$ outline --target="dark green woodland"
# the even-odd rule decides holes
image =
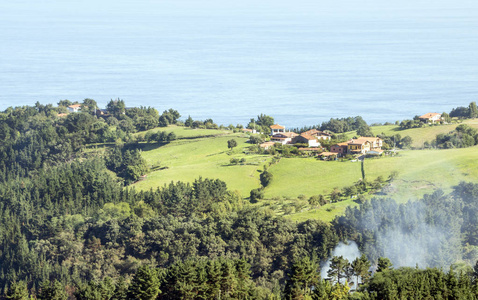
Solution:
[[[462,182],[449,195],[439,191],[420,200],[399,205],[392,199],[366,201],[357,208],[348,208],[345,215],[336,218],[331,224],[313,220],[298,223],[288,220],[265,208],[255,206],[228,188],[225,182],[212,178],[198,178],[192,183],[177,182],[149,191],[137,191],[129,185],[148,172],[148,167],[141,155],[141,143],[166,144],[177,137],[161,133],[138,140],[134,132],[175,124],[180,116],[178,112],[170,109],[160,114],[153,108],[137,108],[126,110],[123,102],[118,100],[109,102],[107,115],[100,115],[91,109],[59,117],[66,107],[36,104],[32,107],[9,108],[0,113],[0,293],[2,299],[150,299],[478,299],[478,287],[478,184]],[[321,279],[321,270],[340,242],[357,244],[362,256],[350,261],[340,256],[333,257],[328,276]],[[407,266],[408,245],[394,245],[389,239],[405,239],[421,241],[418,246],[423,248],[418,266]],[[265,186],[272,180],[272,176],[264,172],[260,182]],[[333,125],[332,120],[323,127],[328,128]],[[87,99],[90,108],[96,104]]]

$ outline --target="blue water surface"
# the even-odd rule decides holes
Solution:
[[[54,104],[63,99],[81,101],[85,98],[94,98],[102,107],[113,98],[125,99],[127,106],[152,106],[161,111],[171,107],[177,109],[185,117],[190,114],[194,119],[211,118],[219,124],[246,124],[250,118],[262,113],[272,115],[278,123],[291,127],[317,124],[330,118],[361,115],[368,123],[400,120],[430,112],[443,112],[478,99],[478,1],[462,0],[341,1],[337,0],[254,1],[118,0],[101,0],[61,1],[57,0],[17,1],[0,0],[0,111],[9,106],[32,105],[37,101]]]

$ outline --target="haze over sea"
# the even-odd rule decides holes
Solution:
[[[288,126],[315,125],[330,118],[361,115],[368,123],[401,120],[428,112],[443,112],[478,99],[478,0],[369,0],[297,0],[293,1],[167,0],[158,1],[102,0],[61,1],[57,0],[19,1],[0,0],[0,111],[10,106],[32,105],[37,101],[54,104],[63,99],[81,101],[85,98],[94,98],[103,108],[110,99],[121,98],[130,106],[152,106],[161,111],[173,107],[186,118],[189,114],[195,119],[211,118],[218,124],[246,124],[250,118],[262,113],[272,115],[278,123]]]

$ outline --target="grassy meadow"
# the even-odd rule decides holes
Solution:
[[[227,183],[229,189],[239,191],[243,197],[248,197],[250,190],[260,186],[258,170],[262,170],[264,164],[273,157],[265,155],[247,155],[243,153],[243,149],[251,145],[246,143],[248,137],[243,134],[234,134],[230,131],[225,134],[213,137],[189,139],[179,139],[161,147],[149,146],[144,149],[142,153],[148,164],[158,170],[150,172],[145,180],[135,183],[134,188],[142,190],[160,187],[173,181],[192,182],[201,176],[205,178],[221,179]],[[232,152],[226,147],[229,139],[235,139],[238,145]],[[231,158],[242,159],[246,160],[244,164],[230,165]],[[208,130],[209,135],[217,130]],[[182,134],[177,128],[177,136]]]
[[[218,130],[193,130],[181,127],[168,127],[165,131],[174,131],[179,139],[160,147],[151,144],[144,148],[142,154],[152,169],[145,180],[135,183],[134,188],[142,190],[160,187],[173,181],[192,182],[199,177],[220,179],[226,182],[230,190],[237,191],[246,199],[249,195],[250,190],[260,187],[259,175],[264,165],[273,160],[271,155],[246,154],[248,135]],[[282,158],[268,169],[273,175],[273,180],[265,190],[265,199],[256,204],[268,208],[293,220],[300,221],[311,218],[331,221],[335,216],[344,212],[346,207],[357,205],[352,199],[325,205],[319,208],[311,208],[306,200],[311,196],[320,194],[327,195],[334,189],[349,186],[361,179],[361,167],[360,162],[321,161],[311,157],[307,158],[293,157],[295,158]],[[447,192],[461,181],[478,181],[478,147],[460,149],[436,150],[408,150],[400,151],[397,156],[371,159],[366,159],[365,164],[366,179],[371,182],[381,175],[385,180],[394,171],[398,171],[398,176],[386,189],[386,197],[391,197],[400,202],[416,199],[439,188]],[[417,136],[431,136],[438,133],[452,131],[456,124],[398,131],[402,136],[409,135],[416,141]],[[388,134],[393,133],[396,126],[372,127]],[[227,141],[234,138],[239,145],[231,152],[227,147]],[[244,164],[230,165],[231,158],[246,159]],[[478,126],[478,122],[470,120],[469,125]]]
[[[394,171],[398,171],[398,176],[387,189],[386,197],[390,197],[401,203],[419,198],[440,188],[449,193],[453,186],[462,181],[478,181],[478,147],[461,149],[435,150],[415,150],[401,151],[398,156],[373,159],[366,159],[365,164],[366,179],[372,181],[381,175],[385,179]],[[361,171],[360,162],[319,161],[312,158],[285,158],[268,170],[275,176],[272,182],[266,189],[265,199],[276,199],[280,197],[287,199],[304,198],[319,194],[328,194],[336,187],[340,189],[346,186],[350,186],[361,178]],[[343,213],[348,205],[358,205],[350,199],[342,202],[328,204],[318,209],[308,210],[289,215],[288,217],[295,220],[304,220],[310,218],[317,218],[328,222],[336,215]]]
[[[454,130],[458,125],[462,124],[466,124],[474,128],[478,128],[478,119],[469,119],[471,120],[466,120],[462,123],[441,125],[432,125],[420,128],[416,128],[401,130],[399,126],[395,125],[373,126],[371,128],[372,132],[376,135],[384,133],[389,136],[392,135],[399,134],[403,137],[408,135],[413,139],[412,147],[417,148],[422,148],[426,141],[430,142],[435,139],[436,135],[443,133],[448,133]],[[355,131],[351,132],[347,132],[347,136],[351,138],[356,135]]]

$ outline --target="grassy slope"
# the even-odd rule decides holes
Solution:
[[[270,156],[258,155],[246,155],[242,153],[242,148],[250,146],[246,142],[248,138],[241,134],[233,134],[229,132],[227,135],[214,137],[183,140],[178,140],[164,146],[158,148],[152,147],[143,150],[143,156],[150,165],[158,165],[168,168],[149,173],[146,180],[136,183],[135,187],[142,190],[146,189],[155,188],[174,181],[192,182],[199,177],[207,178],[220,179],[226,182],[230,190],[238,190],[244,197],[248,197],[250,190],[259,187],[259,174],[258,169],[262,170],[264,163],[272,158]],[[238,145],[231,154],[227,147],[227,141],[232,138],[236,139]],[[244,157],[246,160],[246,165],[230,165],[230,159],[234,157],[239,159]],[[207,132],[214,132],[212,129]],[[179,137],[181,132],[177,133]]]
[[[412,137],[413,142],[412,146],[416,148],[422,148],[425,141],[431,142],[435,138],[437,134],[443,133],[447,133],[455,129],[459,124],[448,124],[450,125],[427,126],[428,127],[400,130],[398,126],[394,125],[377,126],[371,127],[372,131],[375,135],[383,133],[387,135],[392,135],[399,134],[403,137],[408,135],[408,136]],[[471,120],[466,120],[462,123],[478,129],[478,119]],[[347,135],[350,138],[356,135],[355,131],[353,132],[348,132]]]
[[[405,202],[411,199],[415,199],[438,188],[442,188],[446,192],[450,191],[452,186],[457,184],[461,181],[478,181],[478,170],[477,166],[478,154],[478,147],[462,149],[407,151],[402,151],[400,156],[366,160],[365,165],[367,179],[372,180],[381,175],[385,178],[394,170],[400,173],[392,186],[392,190],[387,196],[391,197],[400,202]],[[282,159],[280,163],[274,166],[270,170],[274,176],[273,182],[266,190],[266,198],[273,198],[279,196],[285,196],[290,199],[295,198],[302,194],[309,196],[328,193],[335,187],[342,187],[350,185],[361,177],[360,164],[356,162],[324,162],[311,159],[289,158],[291,159]],[[290,216],[292,219],[301,220],[312,217],[329,221],[333,215],[343,213],[347,205],[354,205],[353,201],[349,200],[344,203],[329,204],[318,210],[304,212]],[[325,209],[331,206],[336,206],[331,212],[326,212]]]
[[[193,129],[185,127],[179,126],[171,125],[167,127],[161,127],[149,130],[154,133],[160,131],[164,131],[168,133],[173,132],[175,133],[178,139],[185,138],[190,138],[210,136],[215,136],[225,134],[230,134],[232,131],[224,130],[199,129]],[[143,134],[143,135],[147,132],[140,132],[135,135]]]
[[[192,130],[180,127],[168,127],[165,131],[174,130],[177,136],[184,138],[158,148],[152,146],[143,150],[143,155],[149,164],[169,168],[150,173],[146,180],[136,183],[136,189],[150,189],[175,181],[191,182],[200,176],[210,178],[217,178],[225,181],[231,190],[238,190],[244,198],[248,196],[250,190],[259,187],[259,172],[266,161],[271,160],[271,156],[255,155],[244,155],[241,148],[247,147],[245,134],[233,134],[229,131],[209,130]],[[417,198],[439,187],[447,191],[462,180],[469,181],[478,181],[478,170],[477,165],[478,147],[464,149],[400,151],[400,157],[387,157],[379,159],[367,159],[365,163],[367,179],[373,180],[380,175],[387,178],[394,169],[400,174],[392,186],[391,192],[387,195],[401,202]],[[266,188],[265,195],[267,200],[263,200],[262,204],[279,207],[278,212],[282,210],[284,198],[293,200],[288,202],[292,204],[301,193],[307,197],[319,194],[328,194],[335,187],[341,188],[352,184],[361,178],[360,162],[325,162],[310,158],[283,158],[280,162],[270,168],[274,178],[270,186]],[[336,215],[342,213],[348,205],[357,205],[350,199],[339,203],[329,204],[319,209],[299,212],[286,216],[295,220],[302,220],[310,218],[318,218],[328,222]],[[448,132],[457,125],[447,125],[398,131],[401,135],[422,136],[431,136],[439,132]],[[234,138],[238,141],[238,146],[232,155],[227,148],[227,140]],[[231,166],[229,162],[232,157],[239,158],[245,157],[248,164]],[[383,129],[393,130],[394,126],[373,127]],[[478,121],[468,121],[470,125],[478,127]],[[326,211],[327,207],[333,209]]]

